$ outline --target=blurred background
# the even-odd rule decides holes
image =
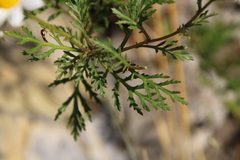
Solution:
[[[93,122],[86,121],[86,131],[80,133],[79,139],[75,142],[70,134],[70,129],[66,129],[66,123],[72,109],[71,104],[59,120],[53,121],[57,110],[72,92],[72,86],[69,84],[55,88],[48,88],[49,84],[53,81],[56,75],[56,68],[52,65],[61,52],[54,53],[49,59],[31,63],[26,61],[29,57],[19,54],[25,49],[31,48],[34,44],[29,43],[23,46],[17,45],[18,40],[1,33],[0,44],[0,160],[94,160],[216,160],[240,160],[240,49],[240,5],[237,1],[228,0],[216,2],[209,7],[209,11],[219,13],[219,15],[209,19],[209,23],[203,26],[192,28],[187,39],[177,35],[171,40],[179,40],[179,44],[188,45],[188,50],[194,58],[194,61],[175,62],[169,57],[163,57],[161,53],[155,54],[152,50],[142,49],[137,49],[127,53],[134,63],[149,67],[141,72],[154,74],[163,73],[183,82],[175,86],[168,86],[169,88],[181,91],[182,96],[190,103],[186,106],[166,100],[172,111],[154,110],[152,107],[151,112],[145,112],[143,117],[128,107],[124,89],[120,94],[123,104],[123,110],[120,114],[112,105],[111,90],[114,83],[110,78],[108,97],[103,100],[103,105],[99,106],[89,100],[92,111]],[[181,0],[175,4],[159,6],[154,6],[157,10],[152,20],[147,21],[144,27],[149,31],[151,37],[159,37],[176,30],[178,26],[188,21],[195,13],[197,6],[195,0]],[[109,27],[109,34],[117,46],[121,42],[123,35],[117,26]],[[39,24],[32,21],[28,20],[24,22],[37,38],[41,39]],[[128,45],[144,40],[144,36],[135,31]],[[45,19],[55,10],[49,10],[38,16]],[[64,24],[64,17],[60,16],[51,23]],[[1,31],[12,30],[11,26],[7,24],[0,29]],[[46,38],[51,42],[51,37]]]

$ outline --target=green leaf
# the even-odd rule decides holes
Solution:
[[[48,21],[54,20],[56,18],[62,13],[61,11],[57,11],[57,12],[49,16]]]
[[[90,113],[91,110],[87,102],[80,92],[79,91],[78,89],[78,95],[80,99],[80,101],[84,109],[84,111],[87,115],[90,121],[92,121],[92,119]]]
[[[154,4],[155,3],[162,4],[166,3],[165,4],[175,3],[174,0],[145,0],[145,4]]]
[[[67,128],[70,128],[68,127],[72,126],[72,130],[71,133],[73,136],[75,141],[76,141],[79,135],[79,130],[81,133],[81,131],[86,129],[85,122],[85,121],[78,107],[78,98],[80,99],[81,103],[84,108],[84,110],[91,122],[91,120],[90,109],[87,103],[79,91],[78,86],[74,88],[74,91],[71,97],[72,97],[71,100],[73,100],[73,110],[67,124]],[[66,102],[69,104],[70,100]]]
[[[47,51],[42,54],[41,54],[38,56],[32,56],[34,57],[28,60],[30,61],[34,61],[43,60],[51,55],[55,50],[55,48],[53,48]],[[29,54],[29,50],[25,52],[27,52],[27,54]],[[33,54],[32,52],[31,54]]]
[[[136,29],[137,27],[137,23],[124,13],[120,11],[115,8],[112,8],[113,13],[119,18],[122,19],[118,21],[117,24],[122,24],[120,25],[125,24],[130,26],[127,28],[134,30],[132,29]]]
[[[128,100],[130,104],[129,106],[134,108],[134,110],[136,110],[139,114],[143,115],[142,110],[141,112],[142,109],[138,107],[138,104],[137,106],[135,99],[134,101],[133,92],[129,90],[128,93],[128,97],[129,95]]]
[[[145,111],[150,111],[150,110],[146,103],[145,102],[146,99],[148,99],[146,96],[145,99],[143,95],[141,96],[139,96],[141,104],[143,107],[143,109],[147,110]]]
[[[57,35],[56,34],[54,39],[61,45],[57,45],[46,42],[44,42],[36,38],[31,31],[28,30],[28,28],[23,26],[22,29],[27,35],[24,35],[19,32],[16,30],[10,31],[6,31],[6,35],[7,33],[9,36],[21,39],[17,44],[21,45],[27,42],[32,42],[37,43],[37,46],[34,47],[28,50],[22,52],[23,55],[32,55],[33,57],[34,58],[30,58],[29,61],[37,61],[41,59],[44,59],[50,56],[55,50],[59,50],[72,51],[76,50],[76,49],[66,46],[63,45],[60,41]],[[50,49],[42,54],[41,54],[38,56],[34,56],[34,54],[38,53],[42,47],[51,47],[51,49]]]
[[[182,60],[187,59],[185,60],[191,61],[189,60],[194,60],[192,56],[190,56],[188,52],[168,52],[170,53],[175,56],[176,56]]]
[[[112,89],[113,93],[112,98],[114,98],[114,107],[115,105],[120,112],[122,109],[121,104],[119,98],[119,86],[120,82],[118,80],[115,84],[114,88]]]
[[[24,52],[21,54],[25,55],[37,53],[42,47],[42,45],[39,45],[35,47],[26,51],[22,51]]]
[[[216,13],[212,13],[208,14],[208,10],[203,13],[201,14],[200,15],[197,19],[192,22],[193,25],[197,26],[198,25],[202,25],[204,23],[208,23],[207,19],[213,16],[219,15]]]
[[[65,111],[72,100],[73,99],[73,95],[69,97],[58,110],[58,113],[56,115],[54,120],[56,121],[64,111]]]

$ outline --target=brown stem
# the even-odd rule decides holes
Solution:
[[[134,45],[127,47],[123,48],[122,51],[122,52],[135,48],[137,48],[145,44],[151,43],[164,40],[180,33],[181,31],[182,30],[178,29],[176,31],[165,36],[159,38],[151,39],[147,39],[141,42],[137,43]],[[193,21],[196,20],[199,15],[213,2],[218,0],[210,0],[209,2],[205,4],[202,8],[199,9],[196,13],[187,23],[182,26],[182,28],[187,28],[191,27]]]

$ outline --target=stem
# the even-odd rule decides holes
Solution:
[[[180,31],[182,30],[178,29],[176,31],[165,36],[159,38],[151,39],[147,39],[141,42],[131,46],[123,48],[122,51],[122,52],[135,48],[137,48],[145,44],[151,43],[164,40],[171,37],[176,35],[182,32]],[[210,0],[209,2],[205,4],[202,8],[199,9],[196,13],[186,24],[182,26],[182,28],[186,28],[186,29],[190,27],[191,27],[193,21],[197,19],[200,14],[213,2],[218,0]]]
[[[122,52],[135,48],[137,48],[145,44],[146,44],[159,41],[169,38],[175,35],[180,33],[180,31],[178,30],[170,34],[159,38],[153,39],[148,40],[148,39],[145,40],[141,42],[131,46],[123,48]]]
[[[43,45],[46,46],[47,46],[55,48],[60,50],[71,51],[76,51],[76,49],[69,47],[62,45],[64,46],[60,45],[61,46],[50,43],[44,42],[47,43]]]
[[[124,39],[121,44],[117,50],[121,49],[119,48],[123,49],[127,42],[133,30],[128,30],[125,35]]]
[[[210,0],[209,2],[205,4],[202,8],[199,9],[196,13],[184,26],[188,27],[191,26],[192,22],[207,8],[212,2],[217,1],[218,0]]]
[[[125,145],[131,160],[137,160],[137,156],[135,150],[134,152],[134,148],[126,132],[126,130],[125,130],[123,125],[120,120],[118,115],[114,109],[115,108],[111,105],[108,105],[108,106],[110,110],[112,115],[112,119],[114,120],[117,127],[124,143]]]

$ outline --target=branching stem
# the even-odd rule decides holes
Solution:
[[[122,51],[122,52],[136,48],[137,48],[145,44],[161,41],[167,39],[180,33],[182,32],[180,31],[182,30],[178,29],[176,31],[165,36],[159,38],[151,39],[147,39],[141,42],[131,46],[123,48]],[[218,0],[209,0],[208,3],[206,3],[203,7],[199,9],[196,13],[187,23],[182,26],[182,28],[188,29],[187,28],[191,27],[193,21],[197,19],[200,14],[213,2]]]

